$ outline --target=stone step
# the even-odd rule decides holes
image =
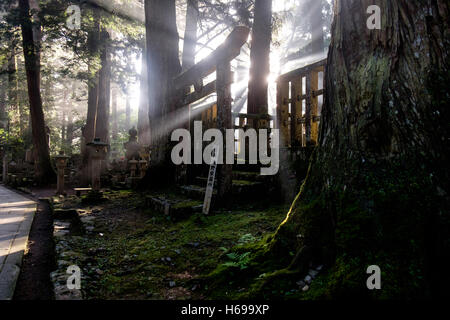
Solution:
[[[186,218],[195,213],[202,212],[203,202],[199,200],[195,200],[187,198],[180,197],[175,199],[164,195],[160,195],[156,196],[146,196],[146,202],[147,206],[158,212],[169,216],[175,219],[181,219]]]
[[[269,183],[273,180],[273,176],[263,176],[261,175],[257,172],[237,171],[233,171],[233,180],[241,181],[260,182],[264,182]],[[195,185],[204,186],[206,185],[207,181],[207,177],[201,176],[197,176],[194,181]],[[215,186],[217,186],[217,178],[215,181]]]
[[[265,193],[266,187],[263,182],[259,182],[244,180],[233,180],[232,190],[232,194],[242,196],[243,198],[248,197],[253,198],[261,195]],[[204,185],[195,185],[179,186],[180,192],[188,197],[200,200],[204,200],[205,193],[206,189],[206,178],[197,177],[199,181],[204,181]],[[213,192],[214,197],[217,193],[216,188]]]

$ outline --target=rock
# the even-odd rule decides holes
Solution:
[[[307,284],[310,284],[312,281],[312,277],[309,275],[307,275],[304,280]]]
[[[63,237],[67,235],[68,233],[69,235],[69,230],[55,230],[53,234],[55,238],[56,237]]]
[[[307,285],[305,285],[302,289],[303,293],[304,292],[308,291],[310,287]]]
[[[319,272],[315,270],[309,270],[309,274],[313,279],[317,276]]]
[[[66,230],[70,229],[70,222],[55,221],[54,224],[54,230]]]
[[[303,288],[305,286],[305,282],[301,280],[295,283],[301,288]]]

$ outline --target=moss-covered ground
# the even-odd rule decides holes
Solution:
[[[245,253],[237,255],[229,250],[233,247],[243,247],[256,243],[267,235],[272,234],[284,219],[288,208],[282,205],[268,204],[263,202],[252,205],[234,207],[226,211],[217,211],[208,216],[197,214],[180,221],[174,221],[169,217],[146,208],[145,195],[129,191],[115,191],[104,193],[107,200],[96,205],[87,205],[74,198],[66,203],[65,207],[75,208],[93,216],[95,231],[70,238],[71,248],[86,258],[80,259],[84,280],[83,290],[86,299],[211,299],[208,281],[200,281],[221,265],[234,266],[239,269],[246,269]],[[233,285],[233,289],[238,293],[244,293],[248,288]]]

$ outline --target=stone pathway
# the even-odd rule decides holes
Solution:
[[[35,202],[28,199],[19,194],[8,189],[0,185],[0,300],[11,300],[14,294],[17,279],[19,275],[23,256],[26,249],[29,234],[37,205]]]

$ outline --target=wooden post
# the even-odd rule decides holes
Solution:
[[[56,194],[59,195],[66,195],[65,190],[65,169],[67,166],[67,162],[69,158],[69,157],[65,156],[63,150],[62,152],[61,150],[59,155],[55,157],[57,170],[57,190]]]
[[[311,138],[312,109],[312,101],[313,97],[312,86],[312,76],[311,72],[309,72],[306,77],[306,100],[305,121],[306,140],[306,144],[308,147],[311,143]]]
[[[233,129],[231,102],[232,104],[231,91],[232,75],[230,62],[226,61],[217,66],[217,124],[222,132],[224,138],[223,155],[219,154],[219,157],[223,157],[224,162],[225,163],[219,166],[218,192],[219,200],[224,201],[231,196],[232,186],[232,164],[226,164],[226,149],[225,145],[226,129]]]
[[[319,71],[315,70],[311,72],[311,142],[315,144],[317,144],[318,140],[318,131],[319,123],[315,121],[314,122],[314,117],[318,116],[318,96],[314,96],[314,92],[318,90],[319,85],[318,72]]]
[[[289,94],[289,82],[285,81],[279,81],[277,84],[277,120],[278,124],[277,126],[280,131],[281,135],[280,147],[290,147],[289,117],[289,104],[288,100]]]
[[[302,125],[299,121],[302,117],[302,98],[301,100],[302,92],[302,79],[301,77],[292,82],[291,91],[291,136],[292,146],[298,147],[302,147]]]
[[[101,187],[101,179],[100,175],[101,167],[101,160],[95,158],[91,160],[91,164],[92,186],[92,190],[95,191],[100,191]]]

